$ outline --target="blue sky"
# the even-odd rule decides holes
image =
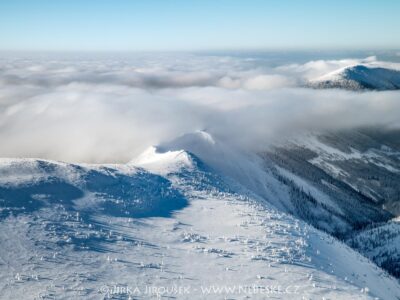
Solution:
[[[195,0],[189,1],[173,0],[0,0],[0,50],[53,50],[66,51],[70,50],[97,51],[193,50],[266,49],[389,49],[400,48],[400,1],[396,0],[346,0],[327,1],[305,0],[301,1],[279,0]]]

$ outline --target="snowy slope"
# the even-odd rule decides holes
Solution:
[[[317,88],[342,88],[352,90],[360,90],[364,89],[377,90],[396,90],[400,89],[400,71],[392,69],[381,67],[365,65],[356,65],[343,68],[310,81],[309,86]]]
[[[400,223],[399,217],[386,223],[373,225],[359,232],[357,232],[349,239],[347,243],[362,253],[382,267],[391,271],[392,274],[398,277],[400,276]]]
[[[299,136],[277,147],[273,150],[263,154],[264,159],[271,159],[275,163],[283,182],[288,186],[292,186],[291,200],[297,204],[295,210],[290,212],[309,223],[342,239],[394,275],[399,276],[400,257],[396,254],[398,249],[395,239],[400,233],[400,227],[391,219],[399,215],[400,148],[398,142],[399,131],[394,129],[376,128],[362,128],[330,132],[311,133]],[[389,232],[387,237],[381,232]]]
[[[298,138],[294,142],[297,146],[308,150],[313,155],[308,160],[308,162],[334,177],[345,183],[369,198],[374,202],[380,204],[384,204],[386,208],[394,214],[397,215],[399,211],[396,207],[396,203],[400,200],[399,195],[399,191],[397,183],[400,178],[400,148],[396,141],[398,141],[399,130],[389,130],[376,128],[341,131],[321,134],[313,134]]]
[[[337,240],[297,219],[278,210],[266,201],[267,192],[262,197],[246,187],[246,175],[241,179],[233,166],[207,164],[184,148],[177,150],[179,140],[159,148],[153,147],[127,165],[74,165],[42,160],[2,160],[0,164],[0,195],[2,211],[0,223],[0,299],[33,299],[46,298],[69,299],[143,299],[165,297],[188,299],[255,298],[302,299],[399,299],[400,286],[398,282],[368,260]],[[184,137],[198,142],[197,150],[213,150],[215,155],[226,147],[203,132]],[[240,163],[245,173],[255,167],[251,159]],[[278,193],[281,189],[275,188],[270,194]],[[238,158],[245,154],[230,153]]]
[[[341,174],[345,172],[334,163],[324,157],[337,158],[340,153],[344,155],[351,155],[329,147],[323,143],[315,144],[315,137],[304,137],[301,141],[292,140],[287,144],[279,146],[261,154],[266,161],[272,161],[276,170],[276,175],[281,183],[289,188],[291,201],[294,209],[288,212],[308,222],[314,226],[330,233],[339,238],[345,238],[349,232],[362,228],[372,223],[387,221],[394,216],[382,208],[382,203],[375,201],[350,184],[348,179],[358,180],[357,174],[346,176]],[[313,148],[317,145],[322,148]]]

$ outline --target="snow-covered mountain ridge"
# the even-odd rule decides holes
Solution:
[[[263,160],[247,153],[236,151],[203,131],[181,137],[170,143],[149,149],[142,155],[125,165],[80,165],[30,159],[4,159],[0,161],[0,192],[1,204],[0,237],[2,245],[0,255],[0,297],[6,299],[12,297],[36,299],[44,298],[71,299],[137,298],[142,299],[173,296],[179,299],[196,299],[230,297],[264,299],[270,297],[285,299],[330,299],[396,299],[400,293],[399,283],[376,265],[336,239],[277,208],[289,203],[290,189],[279,181],[271,170],[261,168]],[[186,288],[186,292],[176,293],[159,289],[173,286]],[[248,178],[258,167],[255,182]],[[222,160],[221,156],[239,161]]]
[[[356,65],[343,68],[317,78],[310,81],[308,86],[316,88],[341,88],[351,90],[361,90],[365,89],[372,90],[396,90],[400,89],[400,70],[392,69],[386,67],[382,67],[371,65]]]
[[[400,156],[399,131],[394,129],[363,128],[358,130],[347,130],[301,136],[262,155],[268,160],[272,160],[282,170],[283,181],[293,187],[293,200],[299,198],[292,213],[317,227],[329,232],[346,241],[353,247],[373,260],[394,275],[399,276],[400,259],[397,254],[400,246],[396,238],[400,232],[400,228],[391,219],[399,215],[399,204]],[[389,234],[375,234],[389,231]],[[330,226],[324,226],[327,222]]]

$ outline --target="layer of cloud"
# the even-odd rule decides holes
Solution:
[[[182,134],[204,129],[220,138],[243,147],[259,150],[276,140],[306,130],[346,128],[357,126],[382,124],[398,127],[400,112],[399,92],[365,92],[361,93],[336,90],[317,90],[302,88],[302,83],[309,78],[352,64],[363,63],[378,64],[376,58],[320,61],[274,67],[263,65],[254,60],[228,57],[177,55],[156,56],[147,55],[130,60],[104,59],[85,60],[79,58],[49,61],[36,58],[31,60],[3,59],[0,65],[0,157],[37,157],[78,162],[122,162],[130,160],[151,145],[168,141]]]

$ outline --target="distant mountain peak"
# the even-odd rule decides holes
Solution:
[[[400,89],[400,71],[398,70],[387,68],[360,64],[346,67],[332,72],[312,80],[308,83],[310,87],[323,89],[324,88],[337,88],[351,90],[362,90],[366,89],[373,90],[396,90]]]

